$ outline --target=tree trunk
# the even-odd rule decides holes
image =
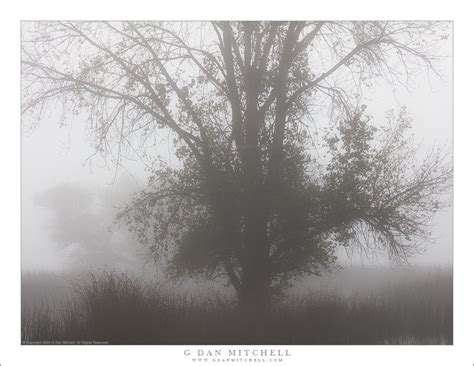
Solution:
[[[252,62],[252,40],[255,30],[250,23],[244,23],[244,83],[246,106],[243,120],[245,143],[242,154],[243,172],[244,209],[243,214],[244,220],[243,247],[244,257],[242,263],[242,273],[240,295],[240,308],[249,337],[247,342],[256,343],[262,343],[264,336],[264,327],[266,315],[270,306],[269,288],[270,290],[269,257],[267,238],[267,231],[266,208],[264,196],[263,176],[261,150],[259,143],[259,131],[261,126],[258,111],[258,99],[261,86],[262,74]]]
[[[266,236],[266,227],[262,207],[254,207],[251,213],[247,216],[245,236],[245,262],[243,266],[241,291],[239,300],[241,314],[250,337],[249,342],[258,344],[263,342],[265,335],[264,325],[270,308],[270,284],[269,259]],[[260,204],[257,200],[256,206]]]
[[[242,286],[239,300],[240,304],[241,313],[246,316],[252,319],[260,319],[264,317],[269,310],[270,304],[269,288],[270,286],[268,273],[267,273],[257,268],[253,270],[243,274]]]
[[[253,279],[249,278],[247,282],[243,284],[241,291],[240,304],[240,313],[242,320],[242,325],[245,329],[245,343],[254,344],[265,344],[265,326],[270,307],[270,300],[268,290],[268,286],[265,280],[256,276]]]

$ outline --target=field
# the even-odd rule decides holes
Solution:
[[[301,345],[322,344],[453,344],[452,270],[448,269],[411,268],[400,270],[352,268],[328,278],[309,279],[287,293],[285,299],[277,303],[264,320],[264,333],[258,340],[245,328],[232,299],[216,293],[180,291],[170,286],[158,286],[152,281],[113,271],[91,272],[84,274],[36,272],[25,272],[22,276],[22,344],[55,344],[103,342],[113,344],[293,344]]]

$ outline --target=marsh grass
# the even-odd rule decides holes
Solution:
[[[252,333],[245,327],[233,302],[215,296],[203,297],[178,295],[171,288],[157,287],[144,283],[129,275],[112,272],[90,273],[78,280],[66,282],[70,284],[69,290],[62,289],[62,297],[49,297],[49,301],[31,301],[32,282],[40,282],[41,274],[22,277],[22,340],[24,344],[47,341],[54,342],[94,341],[118,344],[308,344],[452,344],[452,277],[450,271],[441,271],[412,275],[373,294],[354,293],[349,296],[343,296],[327,289],[287,297],[285,301],[276,304],[264,320],[264,336],[257,341]],[[56,286],[61,282],[57,277],[43,279],[43,283],[55,282]]]

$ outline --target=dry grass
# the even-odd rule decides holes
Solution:
[[[26,344],[33,342],[96,341],[114,344],[250,344],[254,343],[273,344],[452,344],[452,271],[414,272],[397,283],[393,283],[374,294],[353,294],[349,296],[342,296],[327,290],[316,291],[305,295],[293,296],[275,306],[265,319],[264,336],[257,341],[252,333],[245,328],[233,303],[215,297],[203,298],[179,296],[169,289],[152,287],[126,274],[107,272],[98,274],[90,273],[80,281],[65,281],[50,274],[24,275],[22,283],[22,341]],[[62,294],[58,297],[48,295],[49,301],[34,301],[33,289],[40,285],[43,280],[43,287],[52,284],[61,288]],[[61,287],[60,283],[70,283],[69,291]]]

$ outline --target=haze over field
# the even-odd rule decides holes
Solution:
[[[452,94],[452,23],[437,21],[28,21],[22,26],[22,343],[99,341],[108,344],[407,344],[452,344]]]
[[[35,197],[60,184],[65,183],[78,186],[98,192],[108,190],[124,198],[130,193],[138,191],[143,188],[149,175],[141,159],[126,161],[118,171],[112,162],[105,163],[98,157],[93,158],[92,162],[86,160],[93,152],[79,117],[70,128],[59,128],[57,119],[51,118],[44,121],[34,133],[22,139],[22,269],[45,269],[52,270],[67,268],[67,254],[50,239],[51,210],[35,203]],[[425,152],[434,143],[452,148],[452,95],[451,58],[447,58],[444,63],[443,81],[433,75],[430,80],[424,75],[418,78],[414,89],[409,91],[400,89],[395,92],[386,84],[381,83],[367,93],[368,112],[383,122],[385,111],[405,104],[413,118],[413,131],[416,141],[423,143]],[[434,243],[427,245],[426,253],[413,258],[412,263],[427,266],[433,265],[450,266],[452,262],[452,208],[448,208],[437,214],[433,221]],[[384,258],[374,259],[362,259],[357,254],[350,259],[342,251],[340,255],[342,263],[346,262],[384,265],[388,263]],[[166,135],[161,142],[158,146],[149,149],[165,159],[174,159]],[[451,55],[451,40],[444,45],[444,54]]]

